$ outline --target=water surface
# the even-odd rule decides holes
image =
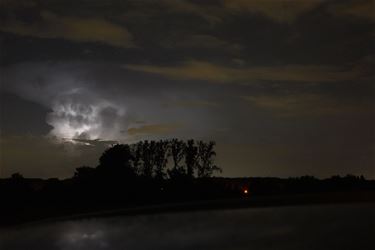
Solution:
[[[289,249],[362,249],[360,250],[375,249],[375,204],[363,204],[359,205],[337,205],[260,208],[171,213],[153,215],[123,216],[60,222],[25,227],[20,229],[4,230],[0,231],[0,250],[50,250],[85,250],[108,249],[114,250],[139,249],[200,249],[204,250],[211,249]]]

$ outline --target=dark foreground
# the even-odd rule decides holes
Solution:
[[[29,203],[24,206],[10,206],[9,209],[0,208],[0,228],[21,228],[26,225],[35,225],[60,221],[83,219],[108,217],[119,216],[128,216],[179,212],[207,210],[226,210],[248,208],[271,207],[294,206],[328,205],[363,204],[375,204],[375,191],[352,191],[347,192],[312,193],[306,194],[270,195],[257,196],[247,195],[235,198],[213,199],[182,201],[167,202],[138,205],[130,205],[126,203],[117,202],[97,203],[73,203],[69,202],[63,203],[51,203],[35,204]]]
[[[119,177],[105,178],[109,176],[96,175],[85,178],[75,177],[66,180],[50,179],[46,180],[38,179],[28,179],[16,175],[6,179],[0,179],[0,227],[9,226],[14,226],[43,221],[54,221],[67,218],[80,218],[122,215],[148,214],[152,213],[214,209],[228,209],[254,207],[305,205],[322,204],[333,204],[375,202],[375,181],[349,175],[344,177],[334,176],[330,178],[321,180],[310,176],[284,179],[278,178],[194,178],[150,179],[140,176],[126,178],[121,175]]]
[[[113,216],[102,218],[91,217],[90,219],[68,220],[30,225],[16,228],[0,229],[0,249],[12,250],[25,249],[63,250],[67,249],[71,250],[122,249],[258,249],[331,249],[373,249],[375,242],[375,203],[363,203],[298,206],[266,207],[193,211],[177,213],[170,212],[129,216]]]

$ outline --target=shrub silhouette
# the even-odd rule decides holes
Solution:
[[[135,176],[136,172],[132,166],[132,162],[134,158],[129,146],[125,144],[117,144],[108,149],[103,153],[99,159],[99,165],[97,169],[101,174],[113,177],[117,177],[128,178]]]
[[[96,169],[91,167],[85,166],[81,166],[83,167],[76,168],[73,178],[78,179],[82,181],[87,181],[95,178],[96,176]]]

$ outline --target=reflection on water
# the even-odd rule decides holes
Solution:
[[[34,227],[8,231],[0,231],[0,250],[7,250],[21,249],[38,250],[59,249],[63,250],[128,249],[280,249],[374,249],[375,241],[375,204],[365,204],[363,205],[320,206],[302,207],[256,208],[235,210],[213,211],[151,215],[130,216],[62,222]]]

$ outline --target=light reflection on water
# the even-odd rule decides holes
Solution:
[[[7,250],[41,250],[58,250],[134,249],[264,249],[374,249],[375,243],[375,204],[357,205],[283,207],[275,208],[257,208],[230,210],[206,211],[118,217],[80,220],[76,221],[58,222],[46,225],[42,225],[15,230],[0,231],[0,250]]]

